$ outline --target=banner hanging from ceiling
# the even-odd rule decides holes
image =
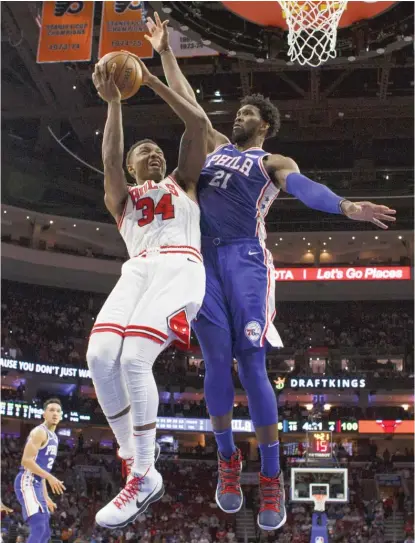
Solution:
[[[184,35],[180,32],[169,27],[169,42],[172,50],[176,58],[183,58],[207,56],[214,56],[219,54],[218,52],[204,45],[201,41],[197,41]]]
[[[153,57],[153,49],[151,45],[144,37],[147,32],[143,11],[143,2],[135,1],[106,1],[102,3],[102,15],[100,37],[98,59],[109,53],[115,51],[126,50],[138,56],[143,59]]]
[[[44,1],[43,5],[37,56],[37,63],[76,62],[91,61],[94,12],[94,2],[68,2],[60,1],[54,2]]]

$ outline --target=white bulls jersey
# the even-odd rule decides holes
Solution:
[[[159,182],[147,181],[142,185],[129,188],[129,194],[121,217],[118,223],[119,230],[125,242],[130,258],[135,257],[147,249],[158,247],[191,247],[200,251],[201,240],[200,235],[200,213],[198,204],[193,201],[176,182],[171,175]]]

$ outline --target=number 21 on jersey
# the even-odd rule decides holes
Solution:
[[[228,182],[230,179],[232,175],[232,173],[227,173],[223,170],[218,170],[220,171],[217,171],[212,179],[209,184],[210,186],[219,187],[223,189],[227,189]]]

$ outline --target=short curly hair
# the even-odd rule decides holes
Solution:
[[[262,120],[269,124],[269,128],[267,132],[266,138],[270,138],[275,136],[278,132],[280,128],[280,113],[277,107],[273,105],[270,99],[265,97],[261,94],[254,94],[244,97],[241,101],[241,106],[251,105],[256,107],[259,109]]]

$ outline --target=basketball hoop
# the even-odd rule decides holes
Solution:
[[[317,494],[316,494],[312,496],[314,503],[314,510],[317,512],[324,512],[325,510],[325,503],[328,497],[327,495]]]
[[[347,0],[333,1],[293,1],[279,0],[288,29],[288,35],[289,55],[291,62],[297,62],[302,66],[306,64],[313,67],[317,67],[328,60],[336,57],[336,43],[338,26],[342,15],[347,5]]]

